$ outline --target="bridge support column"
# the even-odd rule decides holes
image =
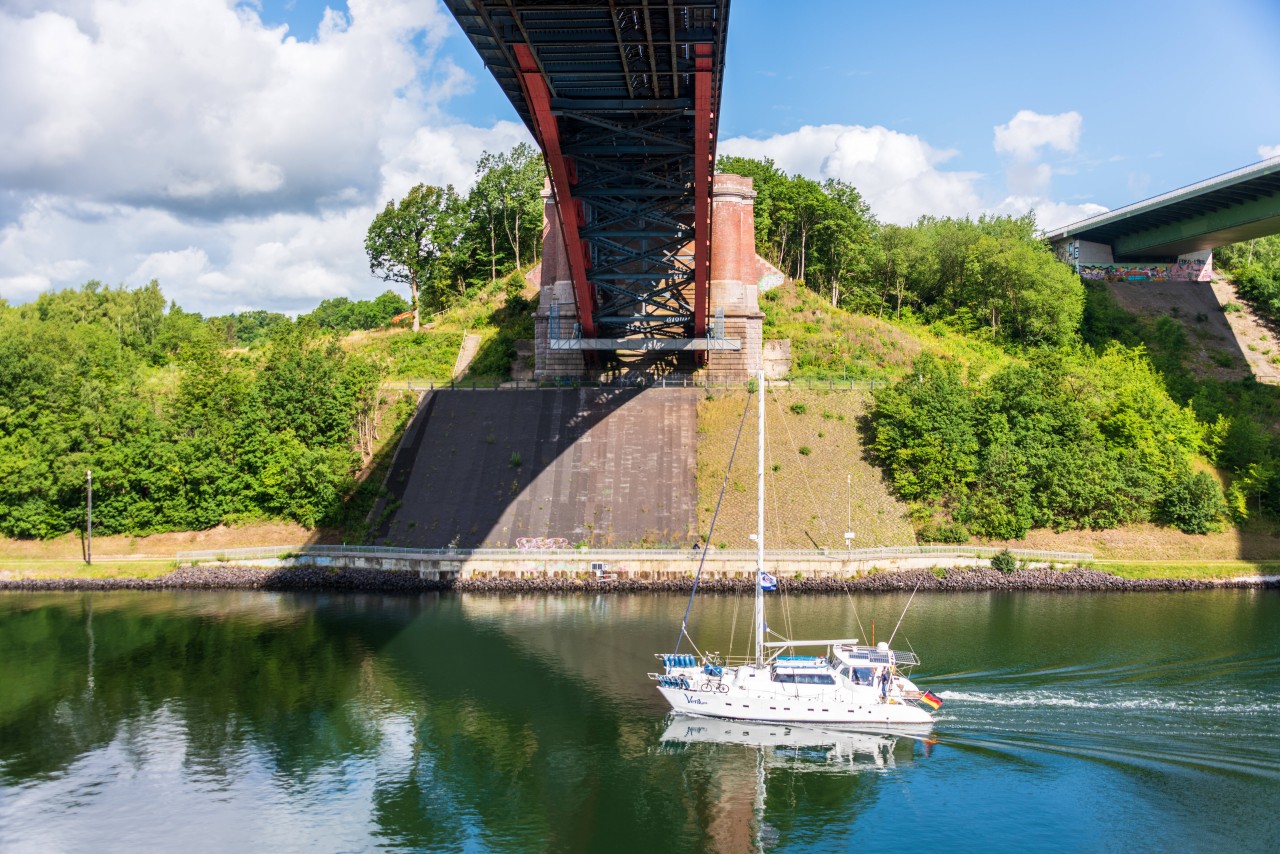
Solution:
[[[760,284],[767,279],[764,268],[773,269],[755,255],[754,201],[755,195],[752,178],[726,174],[714,175],[712,193],[712,235],[709,300],[709,319],[714,320],[723,311],[724,324],[723,337],[740,339],[743,347],[738,351],[711,351],[705,368],[712,381],[742,381],[758,372],[762,364],[762,331],[763,315],[759,307]]]
[[[741,382],[754,375],[763,365],[762,329],[764,316],[759,307],[759,293],[783,282],[783,274],[755,254],[754,192],[752,178],[724,174],[713,176],[711,221],[714,237],[711,248],[708,322],[715,322],[723,315],[723,329],[718,331],[721,337],[741,340],[741,350],[710,350],[704,369],[712,381]],[[586,368],[582,350],[552,349],[552,319],[558,317],[558,337],[571,337],[578,315],[571,272],[552,191],[548,188],[543,190],[544,206],[543,257],[539,306],[535,316],[535,380],[585,376]],[[779,362],[779,375],[786,373],[785,359]]]
[[[582,350],[552,350],[550,340],[554,337],[570,338],[577,320],[577,311],[573,281],[553,193],[549,186],[543,189],[544,211],[542,276],[538,309],[535,314],[535,362],[534,379],[539,380],[552,380],[563,377],[581,377],[586,370]],[[558,329],[551,329],[553,316],[558,318]]]

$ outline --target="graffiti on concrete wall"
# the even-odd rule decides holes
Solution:
[[[567,538],[554,537],[521,537],[516,540],[516,549],[529,550],[551,550],[568,549],[572,547]]]
[[[1212,274],[1211,263],[1203,259],[1181,260],[1174,263],[1111,264],[1107,265],[1080,265],[1079,272],[1082,278],[1101,281],[1133,282],[1152,281],[1210,281]]]

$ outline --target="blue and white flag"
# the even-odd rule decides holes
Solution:
[[[777,581],[776,577],[766,572],[761,571],[760,585],[762,590],[769,591],[777,590]]]

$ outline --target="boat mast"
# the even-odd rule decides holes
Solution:
[[[763,578],[764,568],[764,539],[765,507],[764,500],[765,478],[765,420],[764,393],[765,374],[761,369],[757,386],[758,402],[758,485],[757,564],[755,602],[755,661],[757,666],[764,666],[764,638],[765,628]]]

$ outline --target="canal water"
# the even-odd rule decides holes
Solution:
[[[241,592],[124,592],[81,594],[0,594],[0,851],[359,851],[372,849],[462,851],[972,851],[994,849],[1088,851],[1280,851],[1280,592],[1217,591],[1192,593],[1007,593],[918,595],[894,641],[923,658],[915,677],[945,700],[930,738],[853,734],[672,719],[645,674],[654,668],[653,651],[671,651],[686,598],[668,595],[391,596]],[[905,595],[772,599],[774,625],[801,637],[888,636],[907,602]],[[746,652],[750,598],[701,596],[693,612],[694,636],[705,650]]]

